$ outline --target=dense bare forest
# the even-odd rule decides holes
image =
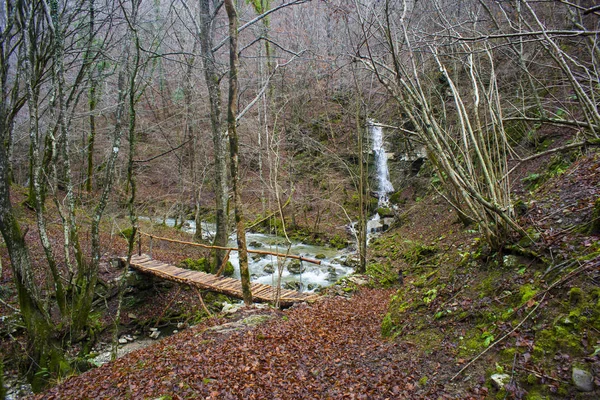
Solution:
[[[252,283],[261,277],[253,265],[261,251],[277,259],[269,274],[279,275],[272,303],[279,306],[282,288],[321,293],[328,298],[357,292],[356,318],[392,339],[371,342],[372,332],[356,330],[376,354],[393,354],[390,343],[433,342],[455,349],[438,380],[427,385],[427,375],[440,368],[423,361],[423,375],[400,384],[387,376],[407,359],[389,359],[371,372],[387,378],[367,383],[342,377],[349,387],[333,389],[322,380],[303,393],[293,382],[277,398],[363,398],[480,398],[497,395],[513,398],[585,396],[600,384],[598,282],[600,215],[598,148],[600,144],[600,8],[593,1],[383,0],[379,1],[333,0],[243,1],[3,0],[0,15],[0,232],[0,300],[2,361],[13,382],[25,376],[36,393],[91,368],[100,342],[112,344],[114,360],[122,334],[159,324],[179,307],[177,325],[217,326],[221,301],[209,291],[180,291],[177,286],[133,290],[128,267],[143,241],[155,258],[220,276],[234,258],[246,312],[253,310]],[[273,380],[237,390],[200,375],[197,386],[127,391],[132,398],[159,397],[264,398]],[[302,283],[303,257],[322,259],[330,288]],[[481,368],[484,383],[446,384],[488,356],[497,371]],[[299,266],[287,260],[293,242],[335,249],[339,254],[298,253]],[[144,322],[133,303],[138,290],[160,298]],[[124,397],[126,392],[75,392],[73,387],[94,381],[82,374],[82,381],[64,389],[63,397]],[[331,309],[315,307],[314,313],[294,310],[291,315],[324,324]],[[257,234],[274,236],[273,248],[258,250]],[[370,286],[378,303],[369,305],[360,285]],[[171,237],[171,248],[153,241],[157,237]],[[178,249],[172,240],[204,246]],[[298,283],[280,281],[287,274],[300,276]],[[452,337],[427,331],[437,324]],[[520,335],[509,357],[506,342]],[[332,342],[344,341],[342,333],[331,333]],[[509,376],[498,384],[490,375]],[[432,350],[418,346],[415,353],[426,354]],[[61,398],[61,385],[50,396]]]

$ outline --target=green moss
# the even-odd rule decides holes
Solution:
[[[489,297],[493,296],[498,287],[498,279],[501,275],[501,271],[491,271],[480,283],[476,288],[476,292],[479,293],[479,298]]]
[[[517,348],[511,347],[512,348],[507,348],[502,350],[500,353],[501,361],[508,364],[513,362],[515,356],[518,352]]]
[[[395,329],[396,328],[391,315],[390,313],[387,313],[384,317],[381,324],[381,333],[383,337],[391,337]]]
[[[437,248],[434,246],[424,244],[420,242],[406,241],[405,243],[409,245],[408,249],[402,252],[401,256],[403,257],[405,261],[411,264],[416,265],[421,263],[433,255],[437,252]]]
[[[581,289],[577,287],[574,287],[569,290],[568,297],[569,295],[569,301],[572,306],[574,306],[578,304],[582,301],[583,297],[583,293]]]
[[[536,375],[530,373],[530,374],[527,375],[526,380],[528,384],[533,385],[537,384],[538,380],[537,376],[534,376]]]
[[[402,192],[398,191],[389,196],[389,199],[391,203],[397,205],[401,203],[401,193]]]
[[[519,292],[522,305],[524,303],[525,303],[531,299],[537,294],[538,290],[534,288],[531,284],[525,284],[519,288]]]
[[[427,376],[423,376],[418,382],[421,387],[427,386],[426,385],[428,380]]]
[[[330,246],[331,246],[339,250],[343,249],[347,247],[348,247],[348,240],[337,234],[331,238],[329,242]]]
[[[418,332],[404,336],[403,336],[408,342],[415,343],[420,349],[423,353],[427,354],[431,354],[435,350],[442,344],[443,336],[434,328],[429,327],[429,324],[424,324]]]
[[[533,391],[529,391],[525,397],[525,400],[544,400],[548,398],[549,397],[544,396],[537,391],[531,390]]]
[[[394,215],[394,213],[392,209],[384,207],[379,207],[377,210],[377,214],[382,218],[389,217],[393,217]]]
[[[551,178],[558,176],[565,172],[571,164],[571,160],[560,155],[555,155],[551,160],[547,167],[545,171],[538,173],[531,173],[526,177],[521,180],[527,186],[529,190],[535,190],[545,182]]]
[[[378,286],[383,287],[388,287],[398,284],[398,274],[397,270],[396,270],[389,261],[385,263],[371,263],[367,264],[366,271],[367,275],[373,277]]]
[[[120,235],[124,238],[128,240],[131,236],[133,232],[133,228],[130,227],[125,229],[121,231],[120,230]]]
[[[205,257],[197,259],[187,258],[181,261],[178,266],[181,268],[208,273],[211,273],[211,269],[210,262]]]
[[[211,273],[212,269],[211,263],[209,259],[203,257],[198,259],[187,258],[181,261],[178,265],[181,268],[208,273]],[[232,263],[228,261],[222,273],[223,276],[233,276],[234,272],[234,267]]]

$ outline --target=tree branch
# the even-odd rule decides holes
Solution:
[[[248,27],[263,19],[272,13],[289,6],[300,5],[312,0],[296,0],[289,3],[283,3],[276,7],[271,9],[264,13],[256,17],[238,28],[237,32],[239,33]],[[229,41],[229,35],[211,49],[212,52],[216,52],[218,50],[223,46]]]

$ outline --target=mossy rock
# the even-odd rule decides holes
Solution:
[[[347,247],[348,247],[348,240],[344,238],[337,234],[330,239],[329,244],[330,246],[339,250],[341,250]]]
[[[315,256],[316,259],[321,260],[326,258],[326,255],[321,253],[317,254]]]
[[[381,218],[392,217],[394,216],[394,213],[392,209],[384,207],[381,207],[377,209],[377,213]]]
[[[223,271],[222,275],[226,277],[230,277],[234,275],[235,269],[232,263],[228,261]]]
[[[188,258],[181,261],[178,265],[181,268],[207,273],[212,273],[212,265],[209,259],[202,257],[203,258],[196,259]],[[228,261],[222,273],[223,276],[229,277],[234,275],[235,269],[232,263]]]
[[[437,248],[435,246],[427,245],[420,242],[405,241],[409,246],[401,255],[404,259],[407,262],[414,265],[418,265],[426,259],[432,256],[437,252]]]
[[[181,268],[202,272],[209,273],[211,272],[211,265],[208,259],[204,257],[197,259],[187,258],[181,261],[178,265]]]
[[[264,266],[263,271],[268,274],[271,274],[275,272],[275,266],[274,268],[273,264],[268,264]]]
[[[306,269],[306,268],[301,261],[297,260],[291,260],[287,265],[287,270],[292,274],[299,274],[303,273]]]
[[[300,289],[301,291],[303,286],[301,282],[295,281],[287,281],[289,282],[285,282],[282,286],[284,289],[300,291]]]

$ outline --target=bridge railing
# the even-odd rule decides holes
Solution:
[[[149,256],[152,257],[152,248],[154,239],[167,242],[203,248],[208,249],[223,250],[227,252],[217,274],[218,276],[222,272],[229,258],[230,253],[233,251],[239,252],[239,248],[210,245],[200,243],[184,241],[168,238],[158,236],[138,230],[138,255],[142,256],[142,236],[149,238]],[[247,252],[251,254],[270,255],[282,258],[289,258],[320,265],[322,260],[318,260],[293,254],[273,252],[264,250],[247,249]]]

